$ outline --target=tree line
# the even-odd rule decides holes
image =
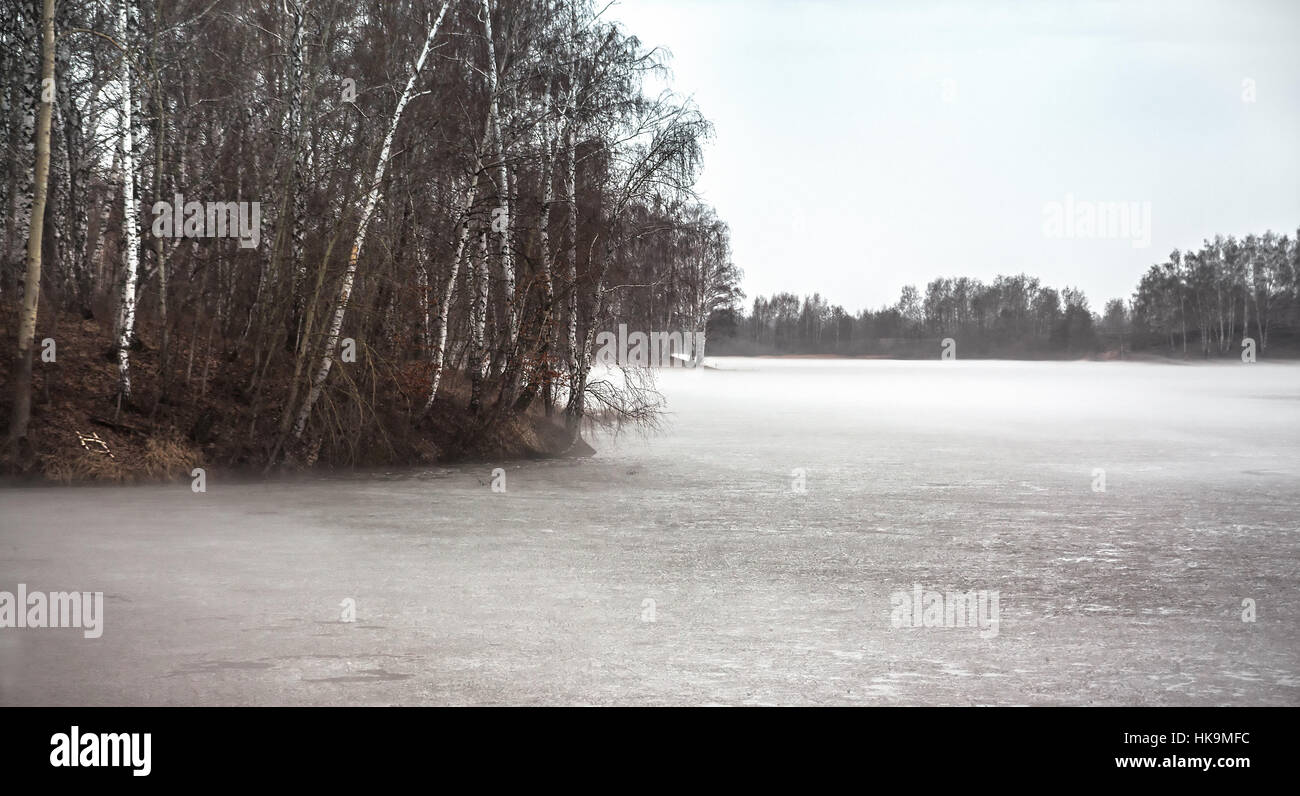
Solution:
[[[1141,279],[1131,303],[1135,331],[1146,345],[1173,355],[1206,357],[1237,352],[1243,339],[1253,339],[1261,352],[1283,349],[1294,353],[1300,334],[1300,228],[1294,238],[1267,231],[1261,235],[1249,235],[1243,238],[1216,236],[1213,241],[1206,240],[1198,251],[1172,251],[1165,263],[1152,265]]]
[[[1254,340],[1258,351],[1294,354],[1300,341],[1300,255],[1294,238],[1269,232],[1239,239],[1219,236],[1196,251],[1173,251],[1165,263],[1152,266],[1141,279],[1130,301],[1110,299],[1099,314],[1091,309],[1085,293],[1075,288],[1054,289],[1027,275],[999,275],[990,283],[965,277],[933,279],[923,291],[906,285],[894,305],[852,313],[816,294],[802,297],[787,292],[755,298],[747,312],[733,304],[715,311],[711,323],[715,353],[937,356],[942,338],[956,339],[962,356],[1047,358],[1084,356],[1106,351],[1147,351],[1182,357],[1236,355],[1244,338]]]
[[[210,366],[235,374],[248,439],[265,441],[262,455],[271,462],[368,424],[416,426],[447,409],[448,379],[463,382],[472,426],[485,430],[540,406],[561,414],[572,437],[592,411],[637,415],[637,398],[590,379],[595,336],[619,322],[673,325],[702,332],[711,313],[732,299],[740,273],[731,264],[728,228],[692,191],[712,126],[692,101],[666,88],[666,53],[643,43],[588,0],[396,0],[377,4],[342,0],[110,0],[100,3],[6,0],[0,31],[0,138],[7,150],[0,187],[5,223],[0,258],[0,299],[17,310],[17,345],[9,382],[11,446],[26,437],[31,421],[33,344],[60,312],[98,321],[110,332],[117,377],[110,399],[116,412],[148,412],[205,401]],[[137,377],[143,348],[157,364],[144,388]]]

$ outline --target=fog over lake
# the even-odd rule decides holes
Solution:
[[[148,487],[8,488],[0,491],[0,589],[104,591],[103,636],[89,640],[77,629],[0,629],[0,704],[755,704],[1300,704],[1300,367],[1294,364],[710,359],[713,369],[661,371],[657,382],[670,410],[662,434],[595,435],[593,459],[495,463],[254,483],[209,473],[205,494],[192,493],[188,482]],[[897,626],[895,595],[922,592],[997,594],[996,627]],[[340,620],[350,599],[356,622]]]

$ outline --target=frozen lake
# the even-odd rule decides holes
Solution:
[[[211,473],[203,495],[184,483],[136,488],[0,489],[0,590],[104,591],[103,636],[89,640],[77,629],[0,628],[0,704],[1273,704],[1300,705],[1300,365],[843,361],[721,358],[717,370],[664,372],[659,381],[672,413],[665,434],[594,441],[601,454],[589,460],[497,464],[259,484],[231,482]],[[997,592],[997,628],[895,626],[896,593],[912,594],[914,585],[940,593]],[[505,492],[491,490],[495,466],[505,468]],[[355,601],[355,622],[342,622],[345,600]],[[1254,622],[1243,621],[1245,600],[1254,600]]]

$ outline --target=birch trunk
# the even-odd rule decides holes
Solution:
[[[496,239],[498,264],[501,272],[503,301],[506,309],[506,333],[502,342],[502,352],[507,353],[514,347],[518,333],[518,320],[515,302],[515,278],[510,238],[512,225],[511,220],[509,172],[500,119],[498,89],[498,67],[491,21],[491,10],[489,0],[482,0],[488,59],[487,79],[490,102],[490,116],[496,168],[497,212],[492,225],[493,233]]]
[[[124,272],[120,305],[118,342],[119,388],[122,397],[129,400],[131,392],[129,349],[134,330],[136,306],[136,286],[138,275],[139,234],[138,213],[135,196],[136,177],[132,104],[132,81],[128,54],[124,52],[121,63],[119,135],[122,149],[123,181]],[[127,40],[128,12],[128,0],[122,0],[119,6],[119,30],[124,48]]]
[[[1246,260],[1243,266],[1243,299],[1242,303],[1243,317],[1242,322],[1243,338],[1249,335],[1250,320],[1249,315],[1249,303],[1254,281],[1253,274],[1252,252],[1246,251],[1241,254]]]
[[[573,115],[573,92],[571,87],[569,105],[570,121],[566,131],[567,168],[565,179],[568,236],[566,256],[567,326],[568,365],[571,392],[578,383],[579,353],[577,332],[579,300],[577,285],[577,238],[576,149]]]
[[[304,94],[306,63],[306,49],[304,45],[304,13],[307,2],[293,4],[293,33],[291,42],[292,58],[290,124],[293,146],[290,179],[292,198],[292,218],[290,224],[292,243],[290,252],[292,273],[293,319],[295,325],[301,310],[301,285],[305,277],[305,264],[303,254],[303,242],[306,223],[306,187],[305,172],[306,146],[303,119],[305,105]]]
[[[1259,300],[1258,275],[1252,280],[1251,291],[1251,296],[1255,304],[1255,311],[1256,325],[1261,352],[1267,348],[1268,313],[1269,305],[1269,277],[1272,272],[1272,265],[1265,260],[1262,265],[1264,269],[1264,302],[1262,306]]]
[[[14,96],[18,118],[16,127],[18,159],[14,166],[16,173],[14,181],[14,204],[6,251],[0,267],[0,290],[12,283],[11,277],[25,257],[25,243],[32,225],[35,179],[34,169],[35,159],[34,143],[36,132],[36,119],[42,86],[36,74],[40,68],[37,46],[38,32],[28,4],[23,4],[15,25],[19,40],[15,57],[19,61]]]
[[[544,158],[542,169],[541,202],[539,228],[539,258],[544,300],[544,311],[549,316],[554,302],[554,288],[551,263],[549,227],[551,207],[554,200],[553,179],[553,167],[555,156],[555,141],[551,134],[546,118],[550,113],[550,105],[551,93],[548,85],[543,107],[543,120],[541,125],[542,147]]]
[[[476,413],[481,405],[483,383],[488,371],[489,357],[486,342],[486,320],[488,305],[488,251],[487,232],[480,233],[479,253],[473,264],[470,357],[469,367],[471,378],[471,392],[470,409]]]
[[[430,410],[437,395],[445,363],[445,356],[450,314],[457,278],[469,235],[471,219],[470,214],[482,170],[477,170],[464,197],[460,210],[461,224],[456,247],[446,285],[439,300],[436,321],[436,330],[431,341],[431,354],[432,366],[431,383],[429,396],[421,412],[421,417]]]
[[[555,295],[549,232],[551,209],[554,199],[554,168],[558,135],[552,135],[552,131],[543,120],[543,144],[545,156],[542,172],[542,203],[539,226],[539,255],[541,270],[543,293],[542,343],[539,354],[540,366],[544,369],[543,386],[548,416],[551,408],[552,381],[551,344],[553,337],[551,329],[555,303]],[[543,112],[544,118],[550,114],[551,93],[548,85]]]
[[[415,258],[416,266],[418,311],[417,346],[422,352],[427,352],[431,345],[431,326],[432,320],[429,296],[430,282],[430,276],[425,248],[422,243],[417,242],[415,246]]]
[[[293,433],[296,439],[301,437],[313,407],[320,395],[334,360],[334,356],[356,273],[359,256],[363,246],[368,227],[381,196],[382,183],[393,141],[403,111],[411,96],[412,90],[422,71],[435,37],[451,1],[445,0],[437,18],[431,26],[418,59],[395,109],[381,149],[374,176],[363,210],[342,283],[336,301],[336,310],[330,324],[322,358],[307,396],[295,422]]]
[[[519,384],[523,371],[523,363],[518,363],[507,381],[507,386],[503,394],[502,407],[518,412],[526,410],[541,390],[550,391],[550,363],[554,301],[554,285],[551,260],[549,227],[551,205],[554,201],[553,178],[553,167],[556,151],[556,140],[550,129],[551,91],[548,83],[543,102],[540,122],[538,126],[539,150],[542,156],[538,240],[538,268],[542,291],[542,304],[538,307],[536,337],[527,351],[531,356],[532,346],[536,346],[536,359],[527,385],[519,395]]]
[[[25,284],[18,342],[18,372],[14,382],[14,398],[9,431],[10,444],[26,436],[30,417],[33,347],[38,308],[41,273],[41,247],[50,160],[50,137],[52,102],[41,101],[36,127],[33,200],[31,217],[32,221],[27,243]],[[54,65],[55,38],[54,33],[54,0],[43,0],[42,23],[41,71],[43,80],[53,81],[55,76]]]
[[[9,21],[0,19],[0,146],[10,148],[16,125],[13,114],[14,104],[12,97],[16,89],[14,76],[17,72],[14,61],[20,50]],[[7,255],[14,232],[13,208],[15,168],[18,164],[7,158],[0,161],[0,212],[3,216],[3,238],[0,242],[0,268],[3,268],[3,261]],[[0,284],[0,296],[4,287]]]
[[[166,394],[168,381],[166,377],[170,342],[168,320],[168,269],[167,254],[163,237],[155,235],[152,242],[159,283],[158,309],[161,338],[161,346],[159,360],[159,369],[161,377],[159,399]],[[155,171],[153,183],[155,197],[161,197],[164,183],[163,172],[163,148],[166,137],[166,112],[161,95],[159,98],[158,121],[155,145]]]

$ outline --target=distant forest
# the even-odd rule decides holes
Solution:
[[[748,313],[734,307],[715,310],[709,322],[710,354],[816,354],[936,357],[943,337],[956,340],[958,357],[1070,358],[1136,352],[1181,357],[1239,356],[1243,338],[1254,339],[1257,354],[1295,356],[1300,346],[1300,260],[1295,238],[1269,232],[1240,239],[1218,236],[1195,251],[1173,251],[1166,262],[1152,265],[1140,280],[1130,300],[1112,299],[1097,314],[1082,291],[1069,287],[1058,290],[1024,274],[997,277],[990,283],[964,277],[934,279],[922,290],[905,285],[896,304],[854,314],[816,294],[802,298],[788,292],[755,299]]]

